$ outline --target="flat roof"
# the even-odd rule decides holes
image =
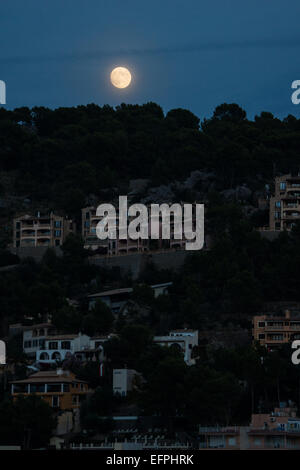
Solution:
[[[101,297],[115,295],[126,293],[130,293],[133,292],[133,288],[119,288],[121,289],[116,289],[105,291],[98,293],[88,295],[89,298],[96,297]]]
[[[169,286],[173,285],[173,282],[165,282],[167,283],[163,283],[151,285],[152,288],[157,288],[162,287]]]
[[[56,328],[50,323],[46,323],[46,322],[44,323],[36,324],[29,326],[24,326],[24,330],[29,330],[39,328],[51,328],[49,327]]]
[[[70,339],[74,339],[80,336],[77,334],[65,334],[63,335],[58,335],[48,336],[44,339],[49,340],[55,340]]]

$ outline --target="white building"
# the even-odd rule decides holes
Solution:
[[[89,349],[90,345],[90,337],[86,335],[80,333],[76,334],[55,335],[46,337],[44,343],[44,347],[36,351],[36,361],[43,363],[54,363],[57,361],[62,361],[69,357],[73,356],[74,354],[84,350]]]
[[[88,296],[89,308],[90,310],[95,307],[98,300],[99,300],[106,304],[110,308],[113,313],[119,313],[129,300],[134,288],[121,288],[119,289],[115,289],[98,293],[92,294]]]
[[[52,333],[55,333],[55,330],[51,323],[42,323],[40,324],[36,324],[31,326],[23,327],[23,349],[24,353],[33,358],[35,358],[36,354],[39,349],[44,348],[46,337],[51,336]]]
[[[113,394],[116,395],[127,396],[128,392],[132,390],[133,390],[133,386],[135,377],[140,374],[136,371],[132,369],[128,369],[124,368],[125,369],[114,369],[113,372]]]
[[[172,287],[173,283],[174,282],[166,282],[168,283],[163,283],[152,285],[151,286],[154,292],[154,296],[156,299],[159,295],[163,295],[168,294],[170,288]]]
[[[102,362],[105,360],[104,347],[104,343],[116,335],[111,334],[106,336],[99,336],[91,337],[89,341],[89,347],[80,350],[75,352],[75,357],[81,361],[85,362],[86,361],[98,361]]]
[[[196,361],[192,356],[193,347],[198,346],[198,330],[184,329],[179,329],[170,331],[169,335],[163,336],[155,336],[153,340],[156,343],[162,346],[171,347],[177,347],[181,349],[184,355],[184,359],[187,365],[194,365]]]

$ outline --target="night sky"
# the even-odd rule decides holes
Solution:
[[[237,102],[246,110],[249,118],[263,111],[270,111],[281,118],[291,113],[300,118],[300,105],[296,106],[291,103],[291,82],[300,78],[300,0],[208,0],[84,0],[10,0],[0,2],[0,79],[5,80],[7,87],[7,108],[26,106],[47,106],[51,108],[91,103],[116,105],[122,103],[143,103],[154,100],[166,110],[179,107],[190,109],[201,118],[210,117],[215,107],[224,102]],[[120,90],[113,88],[109,81],[110,71],[117,65],[127,66],[133,74],[133,81],[128,89]]]

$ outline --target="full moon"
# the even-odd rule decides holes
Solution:
[[[115,67],[117,68],[113,69],[110,75],[111,82],[115,87],[120,88],[124,88],[128,87],[131,81],[131,74],[129,70],[127,68],[123,67]]]

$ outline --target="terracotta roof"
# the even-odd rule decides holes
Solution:
[[[11,381],[11,383],[20,384],[25,383],[23,384],[34,383],[75,383],[88,383],[84,381],[77,379],[73,373],[69,373],[65,371],[60,375],[57,374],[57,371],[44,371],[42,372],[38,372],[30,376],[26,379],[21,380]]]

